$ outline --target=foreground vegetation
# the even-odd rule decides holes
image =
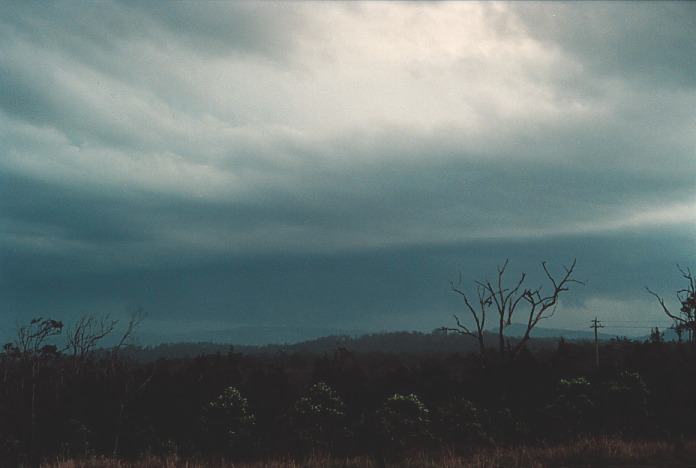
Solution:
[[[454,451],[441,451],[433,453],[422,452],[406,454],[399,460],[387,462],[386,466],[424,468],[433,467],[510,468],[579,467],[599,467],[603,466],[620,467],[680,467],[693,466],[696,461],[696,442],[630,441],[607,437],[601,438],[585,438],[566,444],[543,447],[517,447],[481,449],[465,455]],[[174,455],[162,456],[149,456],[131,462],[98,457],[79,460],[67,460],[44,464],[43,468],[148,468],[165,467],[200,468],[212,466],[223,468],[328,468],[332,467],[353,468],[368,468],[380,466],[373,458],[363,456],[340,458],[328,456],[312,455],[302,459],[280,459],[250,462],[227,462],[221,459],[205,460],[186,459]]]
[[[330,353],[284,352],[250,355],[233,351],[182,358],[135,359],[126,343],[141,317],[136,314],[113,349],[96,351],[96,343],[113,331],[116,323],[105,318],[85,317],[64,332],[61,321],[37,318],[19,329],[16,341],[6,346],[0,358],[0,466],[279,466],[624,466],[696,466],[692,440],[696,442],[696,282],[688,269],[683,272],[689,282],[674,329],[688,341],[666,342],[658,329],[645,341],[613,340],[598,347],[586,342],[570,343],[562,340],[537,348],[529,334],[536,316],[552,309],[573,269],[571,264],[561,282],[548,275],[555,292],[546,297],[536,290],[513,299],[525,276],[511,290],[499,285],[497,303],[492,285],[479,290],[480,320],[493,308],[502,322],[511,306],[527,298],[531,313],[524,337],[516,340],[497,333],[493,350],[487,346],[489,336],[480,326],[475,333],[456,319],[455,339],[473,341],[478,353],[411,353],[357,352],[339,346]],[[429,339],[449,341],[453,337],[440,330]],[[62,349],[52,338],[66,336]]]
[[[358,353],[339,348],[330,354],[280,353],[249,355],[232,352],[188,358],[135,361],[124,347],[116,353],[69,354],[50,348],[31,353],[8,347],[0,356],[0,454],[2,466],[35,466],[57,460],[88,460],[62,466],[95,466],[139,460],[147,466],[188,466],[197,466],[191,460],[227,460],[231,466],[252,466],[260,460],[310,460],[313,453],[327,453],[335,463],[361,466],[402,464],[455,466],[470,463],[506,464],[554,461],[556,457],[589,456],[593,453],[617,463],[646,457],[677,462],[675,450],[681,440],[696,439],[696,369],[692,366],[696,353],[692,344],[662,342],[658,334],[645,343],[618,339],[600,346],[601,366],[596,369],[593,344],[559,341],[553,346],[522,353],[514,362],[482,364],[478,356],[468,353],[422,354]],[[602,441],[597,452],[581,448],[590,437]]]

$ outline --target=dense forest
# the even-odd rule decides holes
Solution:
[[[133,460],[148,454],[172,454],[199,459],[222,457],[231,460],[252,460],[261,457],[305,457],[318,452],[346,456],[367,456],[379,463],[400,458],[415,450],[428,451],[445,446],[460,453],[488,446],[535,446],[574,439],[586,434],[672,441],[677,444],[695,434],[696,348],[690,343],[664,342],[658,332],[645,342],[617,339],[600,343],[600,366],[596,367],[594,343],[543,339],[537,347],[534,339],[514,361],[499,362],[492,358],[484,366],[470,343],[465,352],[421,351],[412,352],[356,351],[337,346],[330,352],[302,351],[302,347],[242,353],[228,347],[226,351],[177,358],[161,353],[151,359],[142,359],[149,352],[121,343],[109,349],[97,348],[98,336],[110,329],[111,322],[92,320],[64,331],[62,322],[39,318],[21,329],[16,343],[7,345],[1,356],[0,433],[2,465],[37,465],[43,461],[101,455]],[[437,333],[416,335],[418,340],[446,343],[456,338],[463,344],[474,338]],[[393,341],[413,339],[414,334],[385,334],[385,348],[395,348]],[[47,343],[67,333],[66,347]]]

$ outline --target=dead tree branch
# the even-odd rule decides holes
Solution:
[[[475,281],[478,307],[473,306],[471,299],[461,287],[461,276],[458,284],[450,283],[452,291],[460,295],[473,322],[473,326],[466,325],[455,315],[456,328],[443,327],[444,330],[474,337],[478,340],[481,354],[485,355],[485,326],[487,315],[494,314],[497,320],[498,349],[501,362],[507,357],[514,359],[525,346],[533,329],[542,320],[553,316],[561,294],[569,289],[572,284],[584,285],[584,283],[574,278],[573,274],[576,264],[575,258],[570,265],[563,267],[564,273],[556,277],[550,272],[546,262],[542,262],[543,273],[550,284],[545,294],[542,285],[535,289],[530,289],[523,287],[528,274],[522,273],[510,287],[505,286],[505,278],[509,262],[507,258],[504,263],[497,267],[497,277],[493,280]],[[525,322],[525,332],[513,347],[506,343],[505,328],[512,324],[517,311],[522,304],[526,304],[527,310]]]
[[[680,342],[685,331],[687,334],[688,342],[692,343],[696,343],[696,280],[690,268],[683,268],[679,265],[676,267],[687,282],[687,287],[677,290],[676,295],[680,307],[678,312],[672,312],[665,302],[664,298],[657,293],[646,286],[647,292],[655,297],[666,316],[673,320],[673,327]]]

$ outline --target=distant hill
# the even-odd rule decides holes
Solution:
[[[279,353],[298,354],[315,354],[332,353],[340,347],[355,352],[370,352],[424,354],[437,354],[461,352],[468,353],[477,349],[477,343],[472,337],[416,332],[390,332],[387,333],[368,334],[356,337],[345,335],[332,335],[296,343],[255,345],[242,345],[226,343],[201,342],[195,343],[167,343],[138,348],[134,350],[138,356],[146,360],[162,358],[183,358],[215,353],[240,352],[244,354],[274,354]]]
[[[211,343],[227,345],[261,347],[269,345],[276,345],[301,344],[307,342],[330,340],[337,337],[361,338],[365,342],[387,340],[389,335],[400,335],[411,332],[390,332],[370,333],[364,330],[321,327],[254,326],[241,326],[226,329],[208,330],[194,330],[177,333],[163,333],[141,332],[137,333],[137,343],[142,346],[154,346],[167,343]],[[574,330],[537,327],[532,333],[533,338],[563,338],[572,340],[595,339],[592,330]],[[525,325],[514,323],[505,328],[505,335],[509,337],[521,337],[525,331]],[[614,335],[600,333],[599,338],[603,340],[610,340]],[[490,329],[487,333],[496,334],[496,330]],[[412,332],[422,336],[424,332]]]
[[[445,333],[438,330],[428,333],[413,331],[387,332],[367,334],[334,334],[311,339],[292,342],[291,339],[299,335],[299,330],[287,330],[280,327],[262,327],[261,330],[267,333],[266,338],[284,339],[287,341],[267,344],[252,344],[259,341],[259,335],[250,336],[259,330],[251,327],[248,328],[203,333],[199,336],[209,339],[173,341],[169,343],[160,343],[139,348],[137,352],[144,359],[192,357],[205,354],[226,353],[232,350],[246,354],[264,354],[285,353],[316,354],[331,353],[340,347],[355,352],[370,352],[422,354],[468,353],[478,351],[478,343],[474,338],[453,333]],[[528,345],[532,348],[544,348],[556,346],[560,337],[570,341],[595,339],[592,331],[585,331],[539,328],[532,335],[532,339]],[[507,328],[507,336],[513,339],[524,334],[524,326],[513,324]],[[497,338],[490,332],[489,342],[492,346]],[[600,339],[607,340],[614,338],[610,335],[600,334]],[[317,334],[320,329],[315,329]]]
[[[275,326],[241,326],[226,329],[210,330],[193,330],[185,332],[164,334],[164,333],[139,332],[137,336],[138,343],[144,346],[152,346],[167,343],[207,343],[230,344],[248,346],[260,346],[268,344],[298,343],[323,337],[337,335],[356,336],[365,335],[367,331],[322,327],[297,327]]]

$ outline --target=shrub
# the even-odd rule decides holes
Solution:
[[[482,424],[480,411],[471,401],[460,397],[448,401],[437,408],[436,417],[439,436],[447,443],[460,447],[468,447],[487,444],[491,441]]]
[[[523,443],[528,440],[530,433],[530,429],[525,420],[521,419],[518,415],[513,413],[510,408],[499,408],[499,409],[488,412],[487,419],[487,432],[496,444],[512,444]]]
[[[603,412],[607,418],[606,427],[617,432],[634,431],[639,430],[647,415],[649,390],[639,373],[625,371],[605,384],[602,394]]]
[[[545,407],[545,412],[549,419],[549,428],[554,436],[565,436],[588,431],[591,425],[596,405],[592,396],[592,387],[589,381],[582,376],[570,379],[561,379],[558,384],[555,397],[551,403]]]
[[[322,381],[313,385],[295,404],[293,418],[297,433],[303,443],[313,448],[318,448],[331,451],[336,443],[344,439],[348,434],[346,423],[345,406],[343,401],[338,395],[333,388]]]
[[[387,399],[378,413],[378,428],[380,436],[389,448],[401,450],[407,447],[416,447],[432,439],[430,428],[430,412],[415,394],[404,395],[400,394],[395,394]]]
[[[250,408],[247,400],[236,387],[227,387],[222,394],[208,404],[205,413],[206,427],[214,445],[227,451],[238,454],[242,454],[249,451],[253,442],[253,431],[255,424],[255,417]]]

